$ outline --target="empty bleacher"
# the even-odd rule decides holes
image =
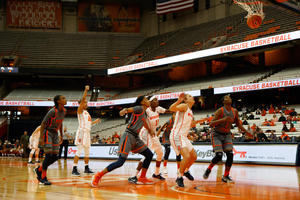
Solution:
[[[293,66],[295,67],[291,67],[284,69],[283,70],[278,72],[263,80],[261,81],[263,82],[276,81],[281,80],[292,79],[299,78],[300,76],[300,67],[298,66]]]
[[[0,55],[11,55],[13,51],[14,48],[21,37],[24,33],[22,32],[14,32],[0,31]]]
[[[138,45],[144,40],[144,37],[136,34],[132,35],[117,35],[111,40],[109,40],[109,34],[97,33],[78,33],[74,34],[58,33],[27,32],[17,52],[17,54],[27,58],[23,58],[21,66],[32,67],[40,67],[44,66],[51,67],[78,67],[101,68],[106,68],[109,60],[114,59],[109,57],[120,57],[120,59],[126,56]],[[0,52],[4,51],[5,55],[11,53],[13,48],[21,36],[26,33],[22,32],[0,32],[1,38]],[[112,55],[108,52],[113,51]]]
[[[142,57],[136,61],[141,62],[158,58],[160,56],[172,56],[204,49],[212,47],[213,42],[211,38],[216,38],[226,34],[228,39],[223,42],[224,45],[243,42],[246,37],[253,34],[267,31],[271,28],[280,26],[281,27],[274,32],[257,37],[261,38],[279,34],[293,31],[299,28],[295,23],[300,20],[300,17],[291,14],[284,11],[280,10],[275,6],[265,6],[265,18],[263,22],[271,22],[263,24],[258,29],[252,29],[248,27],[246,18],[247,12],[245,12],[220,19],[208,22],[194,26],[182,29],[177,32],[171,32],[151,37],[148,38],[131,53],[131,55],[142,54]],[[169,35],[173,37],[166,37]]]
[[[31,89],[21,88],[19,89],[15,89],[8,94],[5,98],[6,100],[15,101],[41,101],[39,100],[46,101],[52,101],[55,95],[61,94],[65,96],[68,101],[77,101],[81,98],[83,94],[83,90],[71,90],[47,89]],[[91,94],[92,90],[89,90],[87,94],[87,99],[89,102]]]
[[[297,28],[296,23],[296,22],[300,20],[300,17],[291,14],[283,11],[276,8],[276,6],[266,6],[264,7],[265,11],[265,18],[263,21],[263,23],[274,19],[275,21],[271,23],[263,24],[259,27],[255,29],[252,29],[248,27],[247,23],[247,19],[245,18],[244,22],[239,24],[237,27],[238,29],[238,34],[228,38],[228,39],[225,44],[230,44],[238,42],[243,42],[245,38],[249,35],[266,31],[268,31],[268,29],[273,27],[280,26],[280,28],[273,33],[264,36],[258,37],[261,38],[271,36],[293,31]]]

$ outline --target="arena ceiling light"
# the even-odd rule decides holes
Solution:
[[[259,39],[251,40],[234,44],[222,46],[194,52],[181,55],[178,55],[150,61],[133,64],[114,68],[108,69],[107,74],[110,75],[124,73],[133,71],[138,70],[152,68],[165,65],[187,61],[202,58],[234,52],[259,47],[276,44],[289,41],[300,39],[300,30],[296,31],[272,36]]]

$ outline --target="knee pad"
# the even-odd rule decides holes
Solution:
[[[231,167],[233,162],[233,154],[232,149],[231,151],[227,151],[226,153],[227,159],[225,164],[227,167]]]
[[[181,154],[180,154],[176,156],[176,161],[180,162],[181,160]]]
[[[47,170],[48,167],[50,163],[52,158],[52,154],[47,154],[46,153],[45,158],[43,162],[42,167],[43,170]]]
[[[35,150],[36,149],[32,149],[30,153],[30,154],[34,154]]]
[[[157,154],[156,161],[161,161],[163,156],[163,152],[161,148],[157,150],[156,151]]]
[[[170,151],[170,146],[169,145],[167,146],[166,144],[165,149],[165,151],[164,160],[168,160],[170,153],[171,149]]]
[[[108,172],[112,171],[113,170],[122,166],[123,166],[124,162],[125,164],[126,159],[127,158],[125,158],[120,155],[118,160],[117,161],[112,163],[108,166],[107,167]]]
[[[145,155],[145,159],[142,165],[143,168],[148,169],[149,166],[153,157],[153,153],[151,152],[149,148],[146,149],[146,150],[141,153],[144,157]]]
[[[212,163],[214,164],[218,164],[217,163],[222,160],[223,153],[222,152],[218,152],[214,155],[216,156],[212,159]]]

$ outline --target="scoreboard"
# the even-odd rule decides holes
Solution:
[[[16,67],[0,67],[0,73],[18,73],[18,68]]]

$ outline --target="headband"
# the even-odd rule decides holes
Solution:
[[[153,96],[148,100],[151,101],[153,100],[158,97],[155,96]]]

